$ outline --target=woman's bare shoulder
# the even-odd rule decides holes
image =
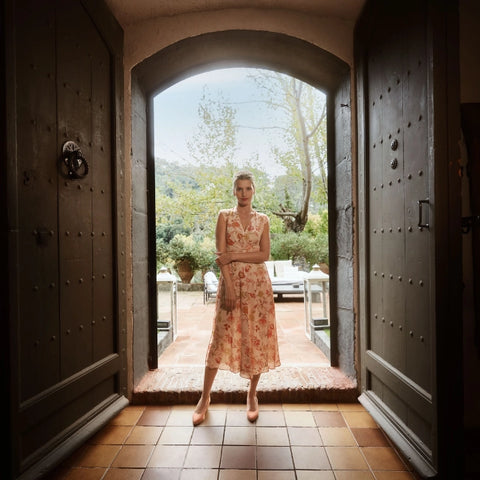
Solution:
[[[233,210],[233,209],[229,208],[231,209],[221,209],[218,214],[218,216],[224,216],[232,214]]]

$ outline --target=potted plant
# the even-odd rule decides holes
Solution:
[[[170,242],[168,246],[168,255],[173,261],[174,267],[177,271],[181,279],[182,283],[190,283],[191,280],[195,272],[198,268],[198,264],[195,253],[195,243],[192,238],[182,234],[177,234]]]
[[[177,234],[170,242],[168,246],[168,256],[172,259],[174,267],[181,279],[182,283],[190,283],[196,270],[206,271],[214,265],[215,258],[214,249],[214,245],[212,241],[206,238],[201,241],[195,240],[194,236],[188,236],[181,234]]]

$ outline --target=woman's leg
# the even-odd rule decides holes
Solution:
[[[262,374],[258,374],[251,377],[248,394],[249,400],[254,400],[256,396],[256,392],[257,386],[259,382],[260,376]]]
[[[210,394],[211,390],[218,368],[210,368],[206,366],[204,374],[204,382],[202,394],[200,399],[193,414],[192,420],[195,427],[200,424],[205,420],[210,401]]]
[[[201,397],[198,403],[195,412],[202,412],[208,404],[210,398],[210,394],[218,369],[219,368],[211,368],[207,366],[205,367],[204,376],[203,389]]]
[[[247,397],[247,418],[253,423],[258,417],[259,409],[258,404],[258,400],[256,394],[257,386],[260,378],[260,374],[254,375],[251,379]]]

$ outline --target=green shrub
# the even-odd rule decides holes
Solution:
[[[197,248],[196,252],[198,267],[203,273],[210,269],[215,269],[216,265],[215,261],[217,256],[215,255],[216,249],[215,241],[208,237],[204,237],[201,241],[197,242]]]
[[[290,259],[295,263],[307,263],[310,269],[315,264],[323,263],[328,264],[328,236],[325,234],[314,236],[304,231],[300,233],[291,232],[272,234],[271,245],[271,256],[273,260],[283,260]]]

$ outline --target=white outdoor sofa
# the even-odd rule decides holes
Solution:
[[[290,294],[299,294],[303,295],[304,287],[304,279],[308,273],[298,270],[298,267],[292,265],[292,260],[277,260],[275,261],[269,261],[265,262],[272,284],[274,294],[280,299],[285,295]]]
[[[296,294],[303,295],[304,289],[304,278],[309,273],[298,270],[298,267],[292,265],[292,260],[282,260],[278,261],[265,261],[272,284],[274,294],[278,299],[282,299],[283,295],[292,295]],[[211,270],[204,275],[204,294],[203,299],[204,303],[208,303],[210,299],[215,298],[218,287],[218,280],[215,274]]]

